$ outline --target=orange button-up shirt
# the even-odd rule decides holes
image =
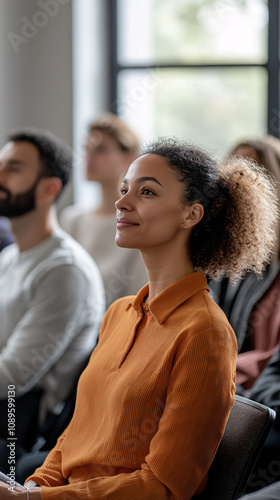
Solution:
[[[67,498],[83,500],[142,500],[173,499],[188,500],[193,496],[205,478],[222,436],[230,410],[234,401],[235,386],[236,338],[223,312],[208,295],[207,283],[203,273],[197,272],[186,276],[167,288],[143,308],[143,302],[148,293],[148,285],[141,289],[137,296],[120,299],[109,308],[102,323],[99,342],[92,355],[88,366],[81,376],[78,387],[76,408],[72,420],[43,465],[30,478],[42,485],[42,500],[54,500]]]

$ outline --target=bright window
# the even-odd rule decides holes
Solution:
[[[160,135],[182,137],[218,152],[224,153],[237,141],[245,137],[269,132],[278,135],[277,111],[280,102],[271,100],[275,86],[279,85],[279,48],[271,46],[279,40],[273,38],[269,29],[273,24],[277,39],[277,24],[279,32],[279,2],[260,0],[146,0],[112,0],[110,4],[111,10],[111,46],[113,50],[111,69],[112,82],[111,89],[111,110],[116,112],[130,123],[145,142]],[[269,65],[269,56],[274,57],[274,63]],[[268,129],[272,122],[275,130]]]

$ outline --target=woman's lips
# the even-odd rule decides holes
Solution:
[[[138,225],[137,223],[124,218],[117,218],[117,223],[116,225],[117,229],[130,227]]]

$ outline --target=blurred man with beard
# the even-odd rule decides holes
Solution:
[[[16,242],[1,251],[0,260],[0,434],[2,440],[2,449],[0,444],[0,467],[3,472],[8,469],[5,439],[9,437],[7,419],[9,398],[15,398],[15,431],[17,450],[30,448],[35,438],[34,413],[38,411],[41,422],[49,412],[55,413],[69,392],[78,374],[96,343],[100,324],[104,310],[104,290],[99,271],[93,260],[81,246],[59,228],[56,217],[55,201],[68,181],[71,171],[72,160],[69,148],[51,134],[27,129],[10,134],[7,142],[0,151],[0,215],[9,218]],[[22,400],[27,402],[21,412]]]

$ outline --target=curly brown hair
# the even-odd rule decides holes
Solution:
[[[204,208],[204,215],[200,222],[193,228],[190,241],[190,254],[195,270],[202,270],[210,279],[216,279],[227,276],[232,282],[249,271],[254,271],[259,277],[270,259],[272,249],[275,238],[275,227],[279,216],[277,191],[274,180],[266,170],[255,162],[247,158],[230,156],[220,165],[209,155],[201,149],[187,143],[173,139],[163,138],[146,146],[142,154],[157,154],[163,157],[172,169],[178,173],[178,180],[184,184],[184,191],[183,202],[188,204],[201,203]]]
[[[277,185],[278,200],[280,200],[280,139],[268,134],[266,134],[261,136],[252,138],[247,138],[235,144],[235,148],[234,146],[228,154],[235,155],[239,155],[253,158],[261,165],[272,174],[276,181]],[[274,245],[275,261],[277,258],[280,262],[280,219],[276,228],[277,234],[277,238]]]

